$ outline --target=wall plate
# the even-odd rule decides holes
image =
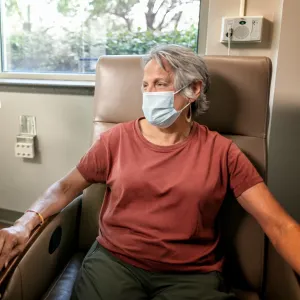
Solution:
[[[24,115],[19,117],[19,131],[20,131],[16,138],[15,149],[15,156],[21,158],[28,158],[33,159],[35,156],[35,141],[37,133],[36,130],[36,120],[34,116],[30,116]]]
[[[37,135],[36,128],[36,119],[34,116],[30,116],[24,115],[19,117],[19,127],[20,135],[26,135],[35,136]]]
[[[231,43],[245,43],[262,42],[262,34],[264,18],[261,16],[246,16],[244,17],[223,17],[222,22],[221,43],[228,43],[229,39],[229,31],[232,30]]]

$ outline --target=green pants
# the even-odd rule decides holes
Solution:
[[[76,281],[71,299],[74,300],[170,300],[231,300],[238,299],[232,294],[228,294],[221,291],[223,283],[221,276],[218,272],[213,272],[205,274],[193,273],[164,273],[152,272],[141,269],[125,263],[114,257],[111,253],[96,242],[95,242],[86,256],[84,260]]]

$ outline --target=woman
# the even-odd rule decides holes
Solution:
[[[71,299],[98,299],[109,300],[136,299],[171,300],[198,299],[236,299],[234,295],[225,292],[220,274],[223,260],[216,257],[219,235],[215,225],[216,217],[229,186],[241,205],[255,217],[278,250],[296,271],[300,272],[300,256],[296,250],[300,248],[300,234],[298,224],[286,214],[270,193],[255,169],[242,152],[229,140],[203,126],[193,122],[193,116],[208,110],[208,102],[205,95],[209,87],[209,76],[203,60],[190,50],[179,46],[166,46],[153,49],[145,62],[143,84],[143,109],[145,117],[137,120],[119,125],[104,133],[70,173],[49,188],[46,192],[14,226],[0,232],[0,268],[22,250],[31,231],[39,222],[62,209],[79,193],[92,183],[101,182],[108,185],[99,220],[99,235],[84,260]]]

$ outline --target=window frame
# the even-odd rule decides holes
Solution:
[[[46,80],[51,81],[57,81],[61,82],[63,81],[74,82],[78,81],[83,82],[95,82],[96,74],[65,73],[45,73],[23,72],[7,72],[3,71],[4,59],[4,55],[5,55],[3,47],[2,39],[4,28],[2,12],[4,11],[5,0],[0,0],[0,65],[0,84],[2,79],[3,82],[9,83],[9,81],[20,80],[20,82],[33,81],[39,80],[44,81]],[[198,54],[205,55],[206,53],[207,26],[208,20],[209,4],[209,0],[200,0],[199,22],[198,25],[197,50]]]

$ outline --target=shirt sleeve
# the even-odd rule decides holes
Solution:
[[[100,137],[92,146],[88,151],[81,159],[77,165],[77,169],[86,180],[91,183],[105,183],[107,179],[109,167],[109,154],[103,137]]]
[[[260,176],[255,168],[242,151],[233,143],[231,143],[228,153],[228,160],[229,180],[230,186],[236,198],[240,196],[244,192],[248,189],[259,183],[264,181],[261,176]]]

